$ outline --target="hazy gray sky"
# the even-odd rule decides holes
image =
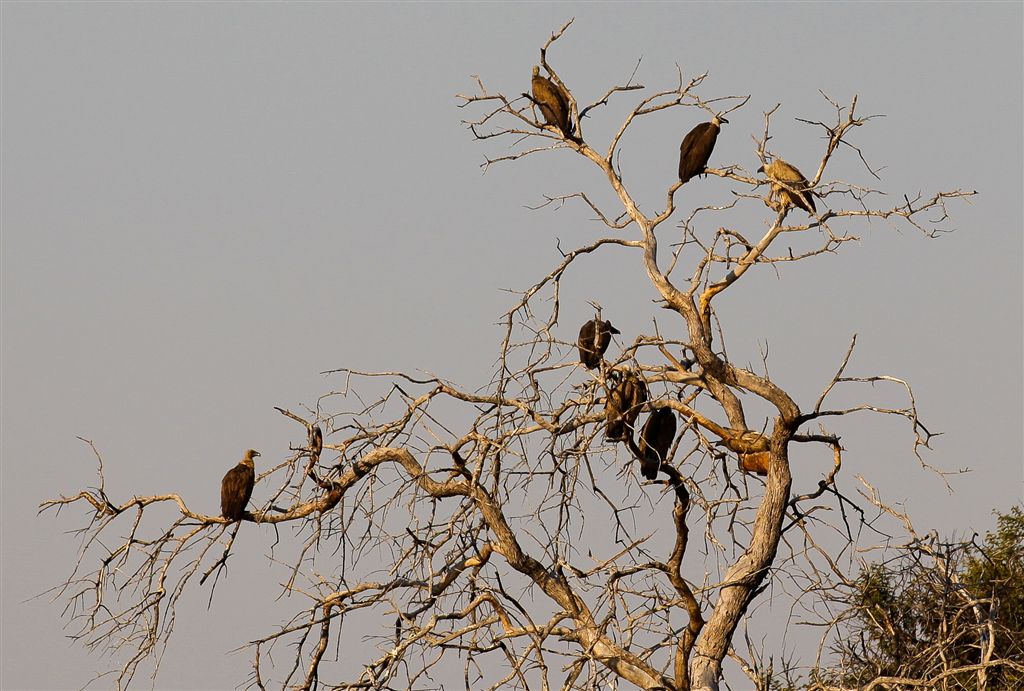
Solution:
[[[28,599],[61,581],[73,565],[81,510],[35,517],[40,500],[95,484],[93,456],[77,435],[93,440],[105,458],[107,491],[115,498],[177,490],[199,510],[216,511],[220,477],[251,446],[278,460],[299,435],[272,407],[310,405],[338,383],[318,374],[332,368],[431,370],[472,389],[487,383],[501,334],[493,324],[513,300],[503,289],[528,287],[559,260],[554,239],[580,244],[603,233],[582,208],[529,211],[546,194],[604,190],[599,175],[565,151],[481,172],[478,164],[497,147],[473,142],[453,94],[473,91],[475,73],[494,89],[520,93],[546,37],[571,16],[576,23],[549,57],[578,96],[587,102],[628,77],[640,57],[639,82],[671,87],[677,63],[689,74],[711,71],[705,94],[752,94],[721,135],[714,160],[756,167],[751,135],[761,131],[763,111],[780,102],[772,147],[808,168],[821,156],[819,134],[793,118],[831,118],[818,89],[845,103],[859,93],[861,112],[886,114],[853,135],[895,196],[963,187],[981,192],[970,204],[952,204],[954,233],[934,240],[877,223],[838,255],[760,275],[718,304],[734,360],[757,364],[767,342],[773,378],[805,404],[813,401],[857,332],[856,372],[888,373],[911,380],[925,422],[943,433],[928,460],[945,469],[972,468],[952,480],[954,495],[915,464],[905,426],[864,418],[841,427],[850,475],[862,472],[907,506],[921,528],[984,532],[1022,493],[1022,4],[552,4],[2,3],[2,586],[2,688],[68,688],[82,685],[108,663],[63,638],[60,603]],[[231,688],[249,675],[249,655],[224,653],[279,622],[273,574],[246,590],[245,567],[268,569],[252,529],[249,558],[237,556],[226,588],[207,613],[204,590],[183,608],[157,684],[159,688]],[[691,111],[673,111],[625,140],[621,167],[643,203],[658,204],[673,178],[680,137],[696,122]],[[561,300],[567,340],[598,299],[623,333],[636,333],[651,321],[649,296],[600,280],[598,258],[570,276]],[[620,112],[613,109],[587,120],[587,136],[604,143]],[[701,181],[710,196],[727,199],[728,184]],[[256,612],[242,597],[269,602]]]

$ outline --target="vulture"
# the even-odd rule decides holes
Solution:
[[[641,453],[640,464],[642,476],[648,480],[655,480],[662,464],[667,462],[668,454],[675,436],[677,424],[675,415],[672,409],[667,407],[662,407],[654,411],[648,418],[641,433],[639,448]]]
[[[790,206],[797,206],[813,216],[816,212],[812,189],[808,181],[798,169],[781,159],[776,157],[769,165],[758,168],[758,172],[762,172],[772,181],[771,188],[771,196],[779,196],[784,210]]]
[[[680,146],[679,179],[683,184],[698,175],[703,174],[715,145],[721,123],[729,123],[726,119],[716,115],[710,122],[698,124],[685,136]]]
[[[747,430],[741,432],[720,427],[714,432],[723,437],[716,444],[741,454],[751,454],[769,451],[770,440],[758,432]]]
[[[260,456],[259,452],[249,449],[242,460],[233,468],[227,472],[222,481],[221,494],[221,508],[223,517],[232,521],[238,521],[242,519],[245,513],[245,509],[251,497],[255,481],[254,456]]]
[[[756,473],[757,475],[764,476],[768,475],[768,470],[770,462],[770,453],[765,451],[750,453],[742,453],[739,455],[740,467],[743,472],[750,473]]]
[[[543,116],[546,123],[555,127],[561,131],[564,136],[571,138],[572,130],[570,123],[570,108],[568,99],[563,90],[546,77],[541,76],[539,66],[534,66],[532,73],[532,95]]]
[[[322,431],[318,425],[313,425],[309,430],[309,448],[311,457],[319,458],[323,447],[323,438]]]
[[[644,381],[633,372],[627,372],[607,396],[605,413],[607,422],[606,438],[611,441],[624,441],[633,437],[633,426],[639,414],[641,406],[647,401],[647,390]]]
[[[612,334],[620,334],[620,331],[613,326],[610,321],[601,321],[596,318],[585,323],[580,329],[577,342],[581,363],[588,369],[595,369],[599,367],[603,356],[607,349],[611,339]]]

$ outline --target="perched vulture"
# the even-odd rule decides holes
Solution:
[[[314,457],[319,458],[323,447],[323,437],[322,432],[318,425],[313,425],[309,430],[309,451],[311,456]]]
[[[756,473],[757,475],[764,476],[768,475],[768,471],[770,460],[770,454],[766,451],[751,453],[741,453],[739,456],[740,466],[741,470],[747,473]]]
[[[610,342],[612,334],[620,334],[620,331],[613,326],[610,321],[602,321],[595,319],[587,322],[581,327],[578,337],[578,347],[581,363],[588,369],[598,368]]]
[[[245,513],[245,509],[252,495],[255,480],[254,457],[261,455],[257,451],[250,449],[242,460],[223,477],[221,491],[221,502],[222,516],[232,521],[237,521],[242,519]]]
[[[639,414],[641,407],[647,399],[647,390],[644,381],[632,371],[625,374],[621,380],[609,393],[606,402],[606,417],[607,423],[606,438],[611,441],[624,441],[632,438],[635,422]]]
[[[716,142],[721,123],[729,123],[725,118],[716,116],[709,122],[698,124],[685,136],[680,146],[679,179],[683,183],[704,172]]]
[[[770,439],[759,433],[751,430],[739,431],[719,427],[715,432],[723,437],[716,444],[724,447],[741,454],[750,454],[769,451]]]
[[[667,457],[676,433],[676,417],[672,409],[667,407],[663,407],[654,411],[648,418],[641,433],[639,448],[641,455],[640,461],[641,473],[646,480],[656,480],[661,465],[667,461]]]
[[[772,182],[770,195],[779,197],[784,209],[790,206],[797,206],[812,215],[816,213],[816,209],[810,184],[800,171],[780,158],[776,158],[769,165],[758,168],[758,172],[763,172]]]
[[[532,73],[532,91],[533,99],[539,108],[547,124],[551,125],[559,129],[567,138],[573,133],[570,124],[570,109],[568,99],[562,89],[547,78],[540,75],[540,66],[534,66]]]

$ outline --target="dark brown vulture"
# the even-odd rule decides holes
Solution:
[[[709,122],[698,124],[685,136],[680,147],[679,176],[680,182],[685,183],[696,176],[704,173],[717,139],[721,123],[729,123],[725,118],[716,116]]]
[[[254,461],[254,456],[260,456],[259,452],[249,449],[243,459],[233,468],[227,472],[222,481],[221,494],[222,517],[232,521],[241,520],[245,514],[245,509],[252,495],[255,480]]]
[[[564,136],[571,137],[572,131],[570,124],[570,109],[568,99],[562,89],[547,78],[540,75],[540,66],[533,66],[531,85],[533,98],[539,108],[547,124],[554,126],[562,132]]]
[[[641,475],[648,480],[656,480],[661,465],[667,462],[668,454],[676,433],[676,417],[672,409],[667,407],[663,407],[654,411],[648,418],[641,433],[639,448],[641,455],[640,459]]]
[[[635,422],[642,406],[647,401],[647,390],[644,381],[632,371],[625,374],[620,381],[607,396],[605,413],[607,422],[606,438],[611,441],[624,441],[632,438]]]
[[[312,425],[309,431],[309,451],[311,456],[318,459],[323,449],[323,437],[321,429],[316,425]]]
[[[613,326],[610,321],[602,321],[596,319],[586,322],[580,329],[577,342],[581,363],[588,369],[594,369],[599,367],[603,356],[607,349],[611,339],[612,334],[620,334],[620,331]]]
[[[763,172],[771,181],[771,197],[778,196],[782,205],[781,211],[791,206],[797,206],[813,216],[816,212],[811,185],[800,171],[780,158],[776,158],[769,165],[758,168],[758,172]]]

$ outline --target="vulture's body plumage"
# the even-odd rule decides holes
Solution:
[[[646,480],[656,480],[661,465],[667,462],[668,454],[676,433],[676,416],[671,408],[664,407],[656,410],[649,416],[642,430],[639,447],[641,454],[640,460],[641,474]]]
[[[598,368],[609,345],[612,335],[621,333],[608,321],[601,321],[596,318],[585,323],[580,329],[577,342],[581,363],[588,369]]]
[[[749,473],[756,473],[757,475],[764,476],[768,475],[770,460],[770,454],[766,450],[752,453],[743,453],[739,454],[740,467],[742,471]]]
[[[683,184],[698,175],[704,173],[713,150],[720,130],[720,123],[728,121],[716,116],[711,122],[701,123],[694,127],[684,138],[680,146],[679,173],[679,179]]]
[[[309,431],[309,447],[310,455],[313,457],[319,458],[323,447],[323,438],[322,431],[318,425],[313,425]]]
[[[634,424],[640,412],[641,407],[647,401],[647,389],[643,380],[633,372],[627,372],[607,396],[605,413],[607,422],[606,438],[611,441],[624,441],[632,438],[634,430]]]
[[[813,215],[817,213],[810,184],[799,170],[782,159],[776,158],[769,164],[758,169],[758,172],[763,172],[771,181],[771,195],[778,197],[784,209],[794,205]]]
[[[562,89],[547,78],[540,75],[538,66],[534,66],[531,84],[533,99],[541,111],[546,123],[557,128],[567,137],[572,136],[572,129],[570,125],[570,108],[568,99]]]
[[[255,480],[254,457],[261,455],[257,451],[250,449],[242,460],[225,475],[222,481],[221,494],[221,502],[222,516],[232,521],[241,520],[245,514],[245,509],[252,495]]]

